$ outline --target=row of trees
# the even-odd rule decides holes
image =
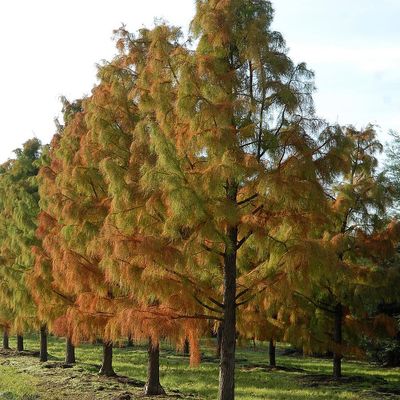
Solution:
[[[88,97],[72,102],[63,99],[63,118],[50,145],[42,146],[36,138],[27,142],[0,170],[0,321],[5,333],[5,346],[10,330],[20,335],[29,330],[41,329],[41,361],[47,360],[46,335],[48,331],[67,338],[67,362],[74,362],[74,346],[83,341],[103,340],[104,354],[101,373],[112,376],[112,344],[126,337],[149,340],[149,375],[146,394],[163,393],[159,380],[159,341],[166,337],[181,347],[190,342],[191,365],[200,362],[199,339],[214,329],[220,339],[220,400],[233,400],[236,337],[270,341],[272,359],[275,341],[287,341],[309,352],[333,351],[334,377],[340,378],[342,354],[358,354],[360,337],[394,332],[395,320],[377,312],[378,304],[398,301],[399,266],[396,251],[400,235],[400,225],[386,213],[396,197],[396,181],[377,171],[377,152],[382,150],[371,125],[360,131],[352,127],[332,126],[315,117],[312,103],[313,75],[304,63],[296,64],[288,57],[283,37],[270,29],[273,12],[270,2],[262,0],[198,0],[196,14],[191,25],[192,42],[185,41],[178,28],[162,23],[133,35],[123,27],[116,31],[118,53],[113,60],[98,67],[98,83]]]

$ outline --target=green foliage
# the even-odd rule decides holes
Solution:
[[[37,139],[31,139],[24,144],[23,148],[15,150],[15,158],[2,165],[0,179],[0,202],[1,248],[2,256],[0,269],[1,281],[0,302],[8,314],[12,314],[9,324],[13,329],[19,332],[37,326],[38,322],[35,305],[29,291],[27,289],[27,278],[33,267],[34,258],[32,252],[32,246],[40,246],[40,242],[36,237],[37,218],[39,211],[39,201],[37,177],[38,167],[42,145]]]
[[[392,130],[391,135],[391,141],[388,145],[385,152],[386,154],[384,173],[389,177],[393,185],[393,189],[395,194],[396,203],[396,207],[392,211],[397,217],[399,204],[400,194],[400,147],[400,134]]]
[[[303,263],[308,272],[305,280],[301,277],[300,284],[294,290],[293,302],[299,309],[297,320],[288,330],[287,337],[296,338],[296,325],[304,325],[300,341],[307,352],[328,350],[357,355],[361,355],[360,342],[366,336],[392,335],[394,330],[394,320],[376,313],[377,305],[384,300],[390,302],[397,297],[391,290],[391,282],[399,280],[398,263],[394,262],[396,247],[399,239],[398,222],[388,223],[387,209],[391,205],[393,194],[389,180],[383,175],[376,172],[377,160],[375,154],[383,148],[375,138],[376,134],[372,126],[368,126],[365,130],[358,131],[351,127],[344,128],[343,135],[346,140],[345,154],[347,167],[326,187],[327,201],[330,206],[326,219],[319,227],[319,232],[314,230],[311,238],[302,244],[306,249],[310,243],[314,243]],[[345,309],[342,320],[343,338],[336,342],[333,338],[335,315],[335,308],[338,304]],[[284,309],[289,304],[284,303]],[[287,319],[287,313],[282,313]]]

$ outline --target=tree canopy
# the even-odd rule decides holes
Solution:
[[[268,0],[198,0],[187,41],[180,29],[158,21],[152,29],[143,28],[133,35],[124,26],[114,32],[118,54],[98,66],[98,81],[89,96],[73,101],[62,98],[63,116],[51,143],[43,148],[37,139],[29,140],[0,170],[0,325],[20,333],[46,324],[50,331],[77,345],[82,341],[104,341],[103,374],[112,375],[112,344],[127,338],[149,341],[149,373],[146,394],[163,394],[159,378],[159,344],[166,338],[180,347],[190,343],[191,366],[200,363],[200,339],[217,329],[221,338],[220,353],[219,400],[233,400],[236,338],[269,340],[272,352],[276,339],[300,346],[307,352],[332,351],[335,379],[341,377],[341,360],[344,354],[360,354],[360,336],[394,334],[394,319],[377,312],[381,301],[399,301],[397,292],[387,289],[400,278],[396,255],[400,227],[390,211],[398,198],[398,160],[394,155],[388,164],[389,174],[379,173],[377,155],[382,150],[373,125],[360,129],[329,124],[316,116],[312,98],[314,89],[313,74],[306,64],[292,61],[282,35],[272,30],[273,8]],[[398,136],[390,154],[395,154]]]

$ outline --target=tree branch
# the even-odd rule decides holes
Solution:
[[[194,294],[193,293],[193,298],[202,306],[210,311],[218,313],[222,312],[221,311],[214,308],[210,306],[209,306],[202,301]]]
[[[246,203],[258,197],[258,194],[255,194],[251,196],[244,200],[237,202],[237,205],[241,205]]]
[[[251,230],[247,235],[242,238],[237,244],[236,249],[239,250],[244,243],[250,238],[253,233]]]
[[[225,256],[225,253],[215,250],[208,246],[204,244],[202,244],[202,246],[206,251],[214,253],[219,255],[223,257]]]

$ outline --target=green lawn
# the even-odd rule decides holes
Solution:
[[[237,366],[236,387],[237,399],[248,400],[269,399],[274,400],[333,399],[365,399],[400,398],[398,394],[390,394],[396,387],[400,390],[400,369],[385,369],[376,367],[363,362],[344,362],[343,371],[346,381],[342,383],[337,383],[321,378],[321,374],[331,374],[331,360],[292,356],[282,356],[278,350],[277,364],[290,369],[300,368],[305,371],[270,370],[266,368],[267,350],[265,346],[259,344],[256,349],[250,348],[239,348],[237,355]],[[176,389],[185,398],[217,399],[218,363],[210,358],[214,349],[204,350],[208,359],[197,368],[189,368],[188,359],[177,353],[171,346],[164,343],[161,356],[161,383],[171,395]],[[32,373],[34,368],[40,368],[38,360],[33,360],[33,366],[20,369],[3,363],[0,357],[0,393],[11,392],[15,395],[9,399],[31,399],[36,392],[40,394],[40,382],[51,372],[41,367],[41,376]],[[145,346],[137,345],[133,348],[117,348],[114,353],[114,367],[117,373],[142,381],[146,381],[146,361],[147,355]],[[90,372],[96,375],[101,359],[101,345],[82,345],[77,350],[78,368],[86,373]],[[51,337],[49,343],[50,362],[63,360],[64,355],[64,341]],[[38,338],[33,336],[25,340],[26,349],[38,350]],[[64,385],[77,385],[76,380],[62,383]],[[48,381],[57,377],[48,375]],[[16,345],[11,339],[11,347]],[[41,395],[39,399],[47,399]],[[355,376],[357,379],[348,379]],[[39,389],[35,389],[38,384]],[[385,394],[385,389],[389,394]]]
[[[0,365],[0,399],[12,400],[16,398],[26,400],[35,398],[37,380],[28,374],[20,373],[17,369],[10,367]]]

